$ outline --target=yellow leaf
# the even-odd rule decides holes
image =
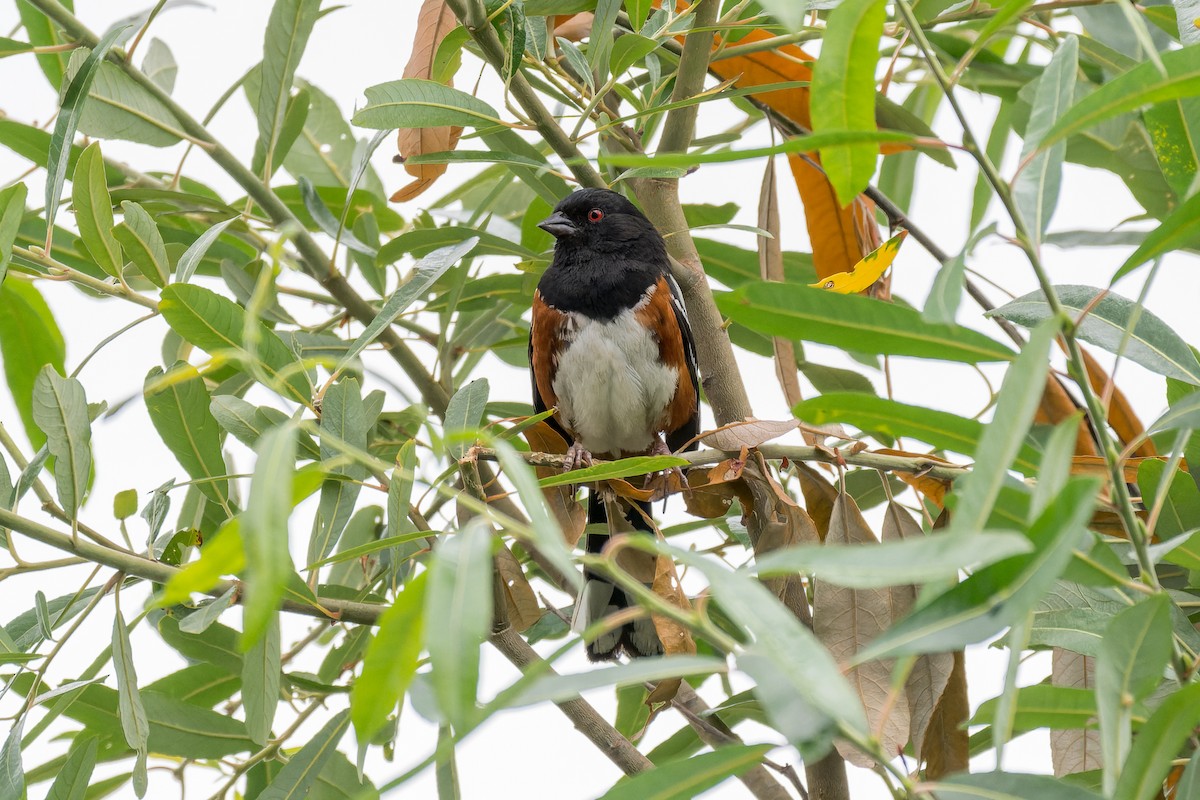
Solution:
[[[909,232],[902,230],[901,231],[857,263],[850,272],[843,272],[828,276],[825,280],[810,285],[811,287],[846,294],[864,291],[878,280],[893,262],[904,239]]]

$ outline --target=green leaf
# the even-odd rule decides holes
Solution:
[[[76,738],[67,754],[67,759],[59,770],[47,795],[47,800],[84,800],[96,762],[99,740],[97,736],[84,736]]]
[[[57,25],[43,12],[24,2],[18,2],[16,6],[23,26],[32,45],[40,47],[51,47],[69,43],[69,38],[62,36]],[[70,52],[51,52],[37,54],[38,64],[49,81],[52,89],[58,90],[62,85]],[[73,0],[62,0],[62,5],[70,11],[74,10]]]
[[[1029,800],[1033,798],[1040,800],[1101,800],[1100,796],[1081,787],[1044,775],[985,772],[974,774],[960,774],[922,786],[938,800]]]
[[[962,570],[974,571],[999,561],[1031,552],[1033,548],[1027,538],[1014,532],[990,531],[978,533],[934,533],[920,538],[869,545],[799,545],[772,551],[756,560],[755,570],[762,578],[801,573],[814,576],[825,582],[856,589],[870,589],[911,583],[918,584],[955,579]]]
[[[884,0],[844,0],[830,11],[819,57],[812,71],[811,102],[812,129],[817,135],[832,131],[875,131],[875,71],[879,56],[879,43],[886,14]],[[849,205],[859,193],[865,189],[875,171],[879,149],[877,144],[863,142],[820,148],[821,165],[834,188],[841,206]]]
[[[1167,216],[1160,225],[1149,233],[1134,252],[1114,274],[1109,285],[1114,285],[1117,281],[1138,267],[1169,252],[1194,245],[1200,234],[1200,194],[1191,197]]]
[[[198,237],[183,253],[176,264],[175,272],[176,276],[175,280],[180,283],[187,283],[191,278],[210,249],[220,236],[231,224],[240,218],[232,217],[214,225]]]
[[[766,0],[760,4],[768,12],[787,30],[793,32],[798,32],[804,28],[804,20],[809,4],[806,0]]]
[[[444,430],[448,440],[455,434],[477,430],[481,425],[491,386],[486,378],[480,378],[467,384],[454,393],[449,402],[444,417]],[[449,454],[456,460],[461,459],[468,446],[465,441],[455,441],[448,445]]]
[[[1078,62],[1077,37],[1068,36],[1060,42],[1051,60],[1037,80],[1029,120],[1026,126],[1020,161],[1022,167],[1012,185],[1013,198],[1035,245],[1041,241],[1056,207],[1061,183],[1062,163],[1066,155],[1067,145],[1062,141],[1043,150],[1040,145],[1042,139],[1073,100]],[[1014,0],[1024,5],[1027,0]]]
[[[167,93],[173,92],[178,72],[178,66],[168,46],[157,38],[151,38],[142,65],[142,72]]]
[[[765,334],[806,340],[859,352],[936,359],[969,363],[1011,360],[1014,355],[1008,348],[978,332],[960,326],[932,324],[924,321],[917,310],[856,295],[843,295],[802,286],[753,281],[730,293],[718,293],[717,307],[734,321]]]
[[[123,29],[115,29],[104,36],[95,49],[86,56],[67,86],[62,100],[51,139],[47,167],[44,213],[47,229],[52,229],[57,212],[68,165],[71,147],[86,102],[87,96],[100,64]]]
[[[738,776],[761,763],[772,745],[723,745],[715,751],[683,760],[671,762],[622,780],[602,796],[601,800],[688,800],[730,778]]]
[[[405,232],[391,240],[382,247],[377,261],[381,266],[393,263],[406,253],[421,257],[431,254],[437,249],[460,244],[473,239],[478,240],[473,252],[477,255],[497,255],[514,256],[524,260],[537,260],[539,256],[526,248],[503,237],[463,226],[452,225],[436,228],[424,228]]]
[[[150,90],[125,73],[118,64],[106,61],[100,64],[93,82],[78,126],[80,132],[99,139],[119,139],[156,147],[166,147],[178,143],[183,136],[182,124],[170,109]],[[85,47],[73,53],[68,68],[68,75],[74,75],[87,52]]]
[[[974,454],[976,462],[972,472],[955,482],[954,495],[957,500],[951,522],[951,529],[961,532],[975,531],[985,527],[1007,478],[1007,470],[1021,451],[1022,440],[1012,432],[1029,430],[1044,392],[1050,345],[1058,331],[1057,321],[1046,321],[1031,331],[1030,339],[1006,374],[998,398],[992,421],[985,427]]]
[[[1169,608],[1170,602],[1165,594],[1155,594],[1115,615],[1107,626],[1096,661],[1095,691],[1097,700],[1104,768],[1104,782],[1106,793],[1111,793],[1122,773],[1122,766],[1129,751],[1134,704],[1148,695],[1157,687],[1172,653],[1172,638]]]
[[[233,605],[237,589],[236,585],[233,585],[219,597],[203,605],[180,621],[179,629],[186,633],[201,634],[219,620],[222,613]],[[239,539],[237,545],[240,549],[241,544]]]
[[[965,281],[965,264],[968,253],[965,249],[941,267],[936,275],[924,308],[921,313],[922,319],[927,322],[938,324],[954,324],[958,307],[960,303]]]
[[[295,468],[296,456],[296,428],[294,424],[286,424],[270,430],[260,439],[247,507],[242,517],[242,535],[250,578],[247,582],[243,639],[243,649],[247,649],[263,636],[276,613],[285,588],[294,569],[288,549],[288,519],[292,505],[290,475]]]
[[[882,657],[954,650],[992,636],[1030,612],[1067,566],[1073,551],[1082,542],[1095,500],[1096,482],[1089,479],[1075,479],[1069,483],[1057,499],[1031,526],[1028,536],[1036,548],[1033,553],[1010,558],[978,571],[896,623],[856,655],[854,661],[860,663]]]
[[[457,244],[433,251],[418,262],[415,274],[392,294],[384,304],[379,313],[354,341],[335,369],[335,373],[340,372],[372,342],[412,303],[427,292],[442,274],[474,248],[478,240],[473,237]]]
[[[63,510],[72,518],[76,517],[86,491],[92,463],[91,434],[86,397],[83,386],[76,378],[64,378],[49,364],[39,371],[33,390],[33,416],[37,424],[46,435],[49,452],[55,459],[54,469],[56,493]]]
[[[317,193],[312,183],[305,176],[299,176],[298,181],[302,198],[306,208],[322,232],[352,251],[374,258],[379,254],[377,248],[364,244],[350,231],[346,229],[333,215]]]
[[[256,744],[265,745],[269,739],[280,698],[281,670],[281,639],[279,613],[272,614],[264,633],[245,653],[242,672],[242,698],[245,711],[247,733]]]
[[[743,572],[735,572],[696,553],[667,548],[668,552],[684,565],[698,569],[707,578],[715,598],[732,621],[750,635],[752,642],[737,659],[738,667],[751,676],[759,686],[755,691],[773,722],[797,747],[808,742],[796,738],[796,721],[784,719],[785,709],[768,701],[761,692],[766,691],[768,697],[775,698],[783,688],[793,694],[816,713],[836,723],[840,729],[866,738],[868,726],[861,702],[830,653],[815,637],[760,581]]]
[[[1200,750],[1195,750],[1176,786],[1175,798],[1195,798],[1200,796]]]
[[[645,475],[678,467],[688,466],[689,461],[675,456],[635,456],[550,476],[539,480],[538,485],[543,488],[564,485],[573,485],[633,476]]]
[[[113,228],[112,233],[141,273],[155,285],[161,288],[165,286],[171,276],[171,267],[164,240],[152,217],[137,202],[125,201],[121,203],[125,220]]]
[[[272,8],[265,34],[258,100],[255,111],[258,123],[258,144],[266,156],[274,156],[281,136],[296,71],[319,12],[320,0],[276,0]],[[268,164],[265,171],[267,177],[275,170]]]
[[[21,714],[12,726],[3,746],[0,750],[0,789],[3,797],[15,800],[22,800],[25,796],[25,777],[22,762],[21,743],[25,715]]]
[[[378,129],[419,128],[448,126],[483,127],[504,124],[491,106],[468,93],[428,80],[408,78],[370,86],[365,91],[367,102],[351,119],[355,126]]]
[[[122,617],[119,612],[115,617],[112,638],[112,657],[116,675],[119,715],[125,742],[138,753],[143,760],[148,748],[149,725],[137,683],[137,678],[133,660],[134,656],[126,627]]]
[[[349,710],[338,713],[307,743],[292,757],[266,789],[258,796],[258,800],[298,800],[309,796],[309,791],[322,772],[327,762],[337,754],[337,745],[344,734],[349,724]]]
[[[632,66],[642,61],[645,57],[658,48],[661,43],[657,40],[634,33],[623,35],[613,43],[610,63],[611,67],[611,74],[618,76],[622,75]]]
[[[1097,302],[1093,302],[1104,290],[1078,285],[1061,285],[1054,288],[1067,313],[1077,319],[1086,307],[1088,313],[1076,330],[1076,337],[1113,353],[1118,353],[1156,373],[1200,385],[1200,363],[1191,349],[1165,322],[1137,303],[1109,292]],[[1039,290],[1015,299],[987,314],[1004,318],[1026,327],[1032,327],[1051,316],[1050,308]]]
[[[92,142],[78,158],[73,176],[73,188],[72,199],[77,223],[82,241],[89,254],[106,274],[117,278],[121,276],[125,261],[120,245],[113,234],[114,218],[104,165],[99,142]]]
[[[614,30],[616,26],[617,16],[621,8],[621,0],[597,0],[588,41],[588,73],[596,78],[599,85],[603,85],[608,79],[610,60],[614,45]]]
[[[244,310],[235,303],[203,287],[183,284],[173,284],[163,289],[160,311],[172,329],[190,343],[212,354],[230,351],[244,351],[241,343],[244,330]],[[307,374],[301,367],[294,354],[275,333],[260,323],[258,331],[258,344],[256,353],[263,370],[273,382],[272,388],[294,401],[307,405],[312,397],[312,388]]]
[[[877,433],[890,437],[909,437],[921,440],[937,448],[974,456],[986,429],[984,424],[976,420],[933,409],[901,403],[871,395],[844,392],[825,394],[798,404],[793,411],[798,418],[810,424],[820,425],[832,422],[848,423],[868,433]],[[1039,458],[1036,451],[1026,443],[1021,443],[1014,466],[1026,475],[1037,475]]]
[[[712,674],[724,674],[729,670],[725,660],[707,656],[678,656],[640,658],[632,662],[604,668],[593,669],[583,673],[542,675],[532,680],[521,680],[498,698],[504,708],[527,706],[545,702],[559,702],[578,697],[581,693],[604,687],[622,687],[680,677],[706,676]]]
[[[1013,734],[1043,728],[1056,729],[1085,729],[1095,718],[1097,713],[1095,696],[1093,690],[1052,685],[1044,683],[1019,688],[1016,694],[1013,724]],[[968,724],[973,727],[992,724],[1000,698],[992,698],[980,705]]]
[[[1167,411],[1165,412],[1147,428],[1147,433],[1153,433],[1170,430],[1193,430],[1200,429],[1200,390],[1187,395],[1171,404]]]
[[[309,563],[318,562],[332,551],[352,514],[361,489],[360,481],[367,475],[367,469],[357,462],[335,467],[332,475],[348,477],[350,481],[332,477],[322,483],[320,502],[312,536],[309,541],[307,559]],[[342,453],[342,449],[331,442],[337,441],[363,452],[367,449],[368,425],[357,380],[349,377],[327,388],[322,406],[320,429],[322,433],[321,456],[326,460],[334,458]]]
[[[879,143],[913,143],[918,139],[912,134],[900,131],[873,130],[831,130],[820,133],[790,137],[776,146],[733,150],[717,150],[701,153],[696,152],[647,155],[632,153],[607,153],[599,155],[600,166],[639,167],[675,167],[690,168],[700,164],[719,163],[761,158],[790,153],[804,153],[840,146],[874,144],[877,153]]]
[[[25,202],[27,195],[27,189],[24,183],[17,183],[0,191],[0,285],[3,284],[12,256],[13,246],[25,212]]]
[[[350,712],[359,744],[367,744],[384,725],[389,716],[404,697],[416,672],[423,641],[423,612],[425,598],[426,572],[405,583],[391,605],[380,615],[377,632],[364,657],[361,676],[352,685],[350,693]]]
[[[166,375],[161,367],[155,367],[148,373],[144,385],[144,398],[151,421],[162,440],[192,479],[203,480],[196,486],[205,496],[231,513],[227,468],[221,446],[220,427],[210,411],[211,399],[203,379],[195,367],[180,361]]]
[[[491,553],[492,527],[485,518],[475,518],[457,533],[444,539],[436,550],[431,566],[425,609],[426,644],[432,668],[432,683],[439,710],[457,731],[464,734],[475,722],[480,649],[491,628],[493,592],[492,588],[493,574]]]
[[[1177,689],[1165,699],[1141,728],[1127,759],[1120,771],[1113,796],[1122,800],[1150,800],[1160,795],[1164,781],[1171,770],[1173,761],[1200,720],[1200,685],[1193,683]],[[1175,796],[1181,799],[1196,797],[1193,790],[1190,794],[1183,786],[1187,779],[1186,773]],[[1194,772],[1196,759],[1194,755],[1188,770]]]

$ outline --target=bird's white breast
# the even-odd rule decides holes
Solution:
[[[591,452],[601,454],[646,451],[652,443],[665,409],[674,396],[678,381],[678,369],[661,363],[657,339],[636,318],[634,309],[628,309],[610,321],[597,321],[577,313],[569,313],[564,335],[565,345],[559,356],[553,386],[560,412],[583,445]]]

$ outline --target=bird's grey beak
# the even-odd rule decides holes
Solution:
[[[538,227],[549,233],[556,238],[561,238],[571,236],[578,233],[578,229],[574,223],[565,215],[561,212],[555,212],[554,214],[538,223]]]

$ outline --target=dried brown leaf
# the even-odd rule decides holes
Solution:
[[[578,42],[589,37],[593,23],[594,16],[593,12],[581,12],[574,14],[555,15],[553,19],[554,36],[563,38],[572,42]]]
[[[526,577],[520,564],[507,547],[503,547],[496,555],[496,567],[501,580],[500,585],[503,592],[509,624],[518,632],[523,632],[541,618],[542,612],[535,594]]]
[[[738,452],[745,448],[754,448],[780,437],[796,429],[800,423],[796,420],[785,420],[779,421],[749,419],[730,423],[700,435],[700,441],[712,448],[733,452]]]
[[[840,662],[848,661],[866,644],[880,635],[891,623],[891,598],[889,589],[849,589],[821,581],[815,581],[813,614],[815,634]],[[909,711],[906,703],[894,701],[890,691],[893,660],[867,662],[849,670],[846,677],[861,699],[872,730],[878,733],[884,752],[895,753],[902,751],[909,739]],[[841,494],[835,504],[826,543],[867,545],[879,543],[850,495]],[[838,750],[848,762],[864,768],[874,768],[875,760],[847,744],[838,742]]]
[[[581,537],[586,526],[586,508],[575,499],[575,488],[568,484],[543,488],[543,495],[550,510],[561,528],[568,547],[574,547]],[[534,451],[555,454],[566,454],[567,444],[560,434],[543,421],[530,427],[521,433]],[[553,467],[535,467],[535,473],[540,478],[548,477],[557,473]]]
[[[795,467],[805,501],[806,508],[815,525],[815,530],[823,542],[827,536],[834,506],[838,496],[838,490],[816,470],[806,464],[796,462]]]
[[[933,714],[944,692],[955,662],[952,653],[923,654],[915,659],[904,689],[910,720],[910,737],[914,752],[921,752],[926,732]],[[880,537],[885,542],[924,537],[921,527],[903,507],[893,501],[887,505]],[[911,583],[890,588],[892,623],[907,615],[914,605],[917,597],[917,588]]]
[[[708,469],[692,468],[687,474],[687,479],[690,489],[682,494],[688,513],[704,519],[723,518],[732,504],[734,498],[741,498],[744,507],[752,502],[748,487],[742,479],[742,472],[745,465],[744,460],[729,458]]]
[[[1137,439],[1144,433],[1145,429],[1125,394],[1115,385],[1111,392],[1111,398],[1105,410],[1109,423],[1124,445]],[[1102,398],[1106,395],[1107,385],[1111,380],[1110,376],[1093,356],[1086,350],[1082,350],[1086,370],[1090,384],[1094,392]],[[1133,453],[1138,456],[1149,457],[1158,455],[1152,440],[1146,439]]]
[[[1056,777],[1074,773],[1098,769],[1102,767],[1101,745],[1098,731],[1094,729],[1056,729],[1050,731],[1050,741],[1053,770]],[[1055,686],[1090,689],[1094,688],[1095,667],[1093,658],[1055,647],[1052,653],[1051,683]]]
[[[691,605],[681,586],[674,562],[668,557],[658,556],[651,590],[658,596],[672,605],[683,610],[691,610]],[[697,651],[695,642],[689,629],[672,619],[659,615],[652,615],[652,621],[667,656],[683,654],[694,655]],[[657,704],[669,702],[677,692],[681,683],[679,679],[661,681],[648,697],[646,703],[652,707]]]
[[[934,780],[953,773],[967,770],[969,765],[969,735],[963,724],[969,717],[969,708],[964,653],[957,650],[953,655],[953,667],[946,688],[929,721],[920,752],[920,758],[925,764],[925,778]]]
[[[1035,413],[1035,423],[1057,425],[1078,412],[1078,407],[1058,378],[1052,374],[1047,379],[1045,388],[1038,409]],[[1086,420],[1080,420],[1077,436],[1076,455],[1098,455],[1098,450]]]
[[[778,204],[776,172],[774,159],[767,159],[761,186],[758,207],[758,227],[768,232],[770,236],[757,236],[758,253],[761,278],[766,281],[784,282],[785,278],[781,242],[781,228]],[[794,407],[803,400],[796,363],[794,343],[786,337],[772,337],[776,375],[789,408]]]
[[[419,12],[411,55],[402,73],[403,78],[431,79],[438,48],[445,36],[457,26],[457,19],[445,0],[424,0]],[[453,150],[456,146],[462,131],[460,126],[445,126],[433,128],[412,128],[400,129],[397,135],[397,146],[400,156],[405,159],[421,154]],[[419,195],[447,170],[447,164],[416,164],[405,163],[404,168],[415,180],[394,193],[390,199],[394,202],[403,202]]]

